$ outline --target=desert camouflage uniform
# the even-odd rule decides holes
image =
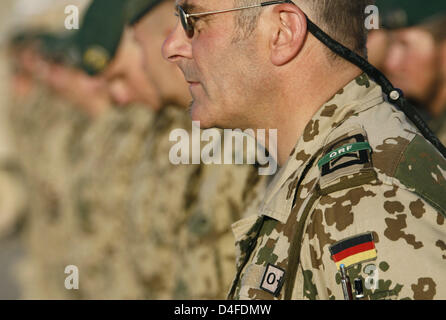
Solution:
[[[175,263],[174,252],[177,237],[174,229],[176,222],[184,218],[185,208],[189,207],[195,198],[196,178],[199,174],[200,165],[173,165],[169,160],[169,151],[175,142],[169,141],[169,136],[172,130],[177,129],[191,130],[191,121],[185,111],[171,106],[162,109],[154,115],[153,121],[150,125],[141,149],[140,159],[132,174],[132,180],[130,188],[130,197],[127,211],[129,215],[125,224],[127,237],[127,249],[130,259],[129,264],[133,267],[137,281],[141,284],[142,292],[138,298],[151,299],[168,299],[172,297],[174,282],[173,272]]]
[[[381,88],[362,74],[341,90],[319,110],[306,127],[288,161],[268,188],[267,194],[258,216],[242,220],[234,225],[238,249],[237,274],[228,298],[251,299],[344,299],[338,267],[331,258],[330,249],[342,241],[368,233],[372,237],[377,253],[375,258],[357,261],[346,270],[351,282],[360,278],[364,287],[364,299],[446,299],[446,293],[446,239],[445,219],[446,161],[434,147],[424,139],[402,113],[384,100]],[[346,151],[361,142],[368,142],[370,146],[359,151]]]
[[[233,247],[229,242],[230,226],[240,215],[244,208],[243,202],[251,201],[256,191],[254,185],[261,186],[261,180],[250,166],[236,166],[193,164],[172,165],[169,160],[169,152],[175,142],[168,140],[173,129],[183,129],[190,133],[192,124],[190,118],[185,112],[174,107],[168,107],[157,113],[151,126],[151,131],[147,134],[140,163],[134,172],[134,179],[130,195],[128,227],[128,251],[138,279],[144,289],[140,298],[161,299],[197,299],[222,297],[230,284],[229,274],[233,274],[234,259]],[[245,190],[247,181],[253,187]]]
[[[139,297],[139,285],[135,280],[133,269],[128,260],[126,237],[126,221],[128,216],[127,207],[132,172],[137,163],[146,132],[150,127],[152,113],[142,106],[135,106],[127,109],[112,107],[97,119],[84,138],[83,145],[85,156],[82,164],[73,183],[74,208],[78,237],[73,258],[83,275],[83,280],[80,284],[79,292],[83,298],[92,299],[126,299]]]
[[[29,102],[17,106],[17,110],[12,110],[12,119],[18,150],[25,173],[29,196],[29,211],[26,217],[26,227],[23,234],[25,241],[25,249],[27,254],[18,269],[24,298],[65,298],[67,290],[63,287],[65,262],[63,258],[67,251],[67,239],[69,227],[64,227],[64,201],[68,192],[70,167],[67,156],[68,140],[73,128],[73,123],[77,121],[77,111],[61,99],[56,97],[43,87],[39,87]]]
[[[10,115],[11,128],[13,132],[14,143],[16,147],[18,156],[22,165],[27,172],[34,172],[34,163],[30,160],[36,156],[34,151],[41,143],[39,141],[39,137],[41,126],[39,122],[45,122],[45,118],[39,119],[38,117],[46,114],[39,111],[48,106],[50,101],[50,94],[46,87],[37,84],[28,97],[17,97],[12,103],[9,111]]]
[[[0,158],[0,238],[14,233],[21,224],[28,208],[28,199],[26,189],[26,180],[22,169],[16,157],[11,155],[11,156]]]
[[[224,165],[211,164],[203,165],[197,182],[199,187],[196,200],[186,213],[184,218],[179,221],[178,231],[179,237],[177,244],[176,285],[174,295],[174,299],[224,299],[227,293],[235,271],[235,255],[231,225],[244,217],[248,207],[266,188],[268,177],[259,175],[257,166],[250,165]],[[223,150],[234,156],[235,152],[235,146],[229,150]]]
[[[22,163],[23,158],[20,151],[17,134],[21,129],[22,122],[17,122],[20,118],[19,114],[21,110],[29,101],[23,97],[9,97],[2,111],[5,123],[1,123],[4,127],[2,133],[6,135],[7,140],[10,140],[8,149],[0,155],[0,238],[8,235],[17,230],[17,227],[21,225],[28,209],[29,202],[27,188],[27,182]]]

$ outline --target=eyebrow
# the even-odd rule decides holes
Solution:
[[[208,10],[202,6],[194,4],[188,2],[188,0],[184,0],[186,1],[177,1],[177,5],[182,7],[185,12],[189,14],[194,13],[206,12]]]

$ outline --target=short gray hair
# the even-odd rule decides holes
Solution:
[[[306,12],[312,19],[315,24],[316,24],[334,39],[361,55],[365,57],[367,52],[366,48],[367,36],[367,31],[365,25],[366,14],[364,9],[369,5],[374,4],[375,0],[293,0],[297,5],[302,4],[310,11]],[[260,8],[258,9],[243,10],[237,15],[236,22],[239,36],[249,37],[255,29],[257,25],[261,10]],[[245,6],[254,4],[258,4],[261,0],[234,0],[234,6]]]

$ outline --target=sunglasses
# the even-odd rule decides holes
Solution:
[[[222,10],[197,13],[190,14],[185,12],[183,8],[179,5],[176,6],[176,11],[175,15],[179,17],[183,28],[186,34],[189,38],[193,38],[195,28],[194,26],[195,22],[194,18],[210,15],[230,12],[237,11],[254,8],[262,7],[279,4],[288,3],[294,3],[290,0],[285,0],[281,1],[269,1],[263,2],[259,4],[242,7]]]

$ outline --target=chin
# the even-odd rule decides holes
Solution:
[[[192,101],[190,105],[190,112],[191,120],[194,121],[199,121],[200,123],[200,127],[201,129],[205,129],[214,128],[215,124],[213,120],[211,119],[209,109],[203,106],[196,101]]]

